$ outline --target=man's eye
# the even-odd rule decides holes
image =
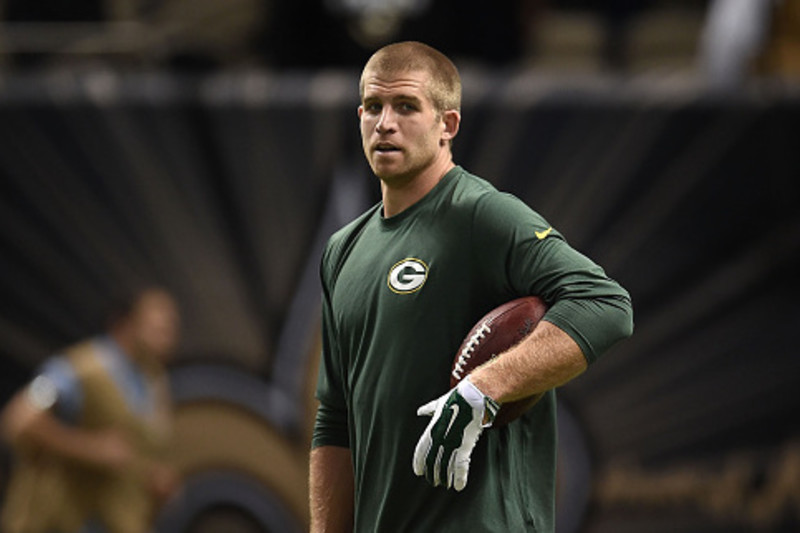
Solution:
[[[365,108],[368,112],[373,113],[379,113],[381,110],[381,105],[376,103],[372,103],[374,104],[369,104],[365,106]]]
[[[401,103],[400,106],[401,111],[406,112],[410,112],[415,111],[417,110],[416,106],[410,103]]]

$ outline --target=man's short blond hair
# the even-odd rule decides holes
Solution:
[[[451,60],[446,56],[432,47],[423,43],[414,41],[405,41],[384,46],[372,55],[363,69],[360,81],[360,97],[363,102],[365,86],[365,77],[368,72],[380,75],[395,75],[399,73],[422,71],[427,72],[430,76],[430,82],[427,88],[427,92],[435,110],[440,114],[445,111],[452,110],[460,111],[461,103],[461,80],[457,69]]]

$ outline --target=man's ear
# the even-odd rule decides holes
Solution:
[[[357,112],[359,119],[360,119],[362,115],[364,110],[363,105],[359,105],[357,111]]]
[[[443,112],[442,120],[444,125],[442,136],[442,141],[450,142],[454,139],[458,132],[460,124],[460,112],[456,110],[448,110]]]

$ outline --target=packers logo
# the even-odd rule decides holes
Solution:
[[[414,258],[407,258],[398,262],[391,268],[387,278],[387,284],[392,291],[398,294],[408,294],[413,293],[421,289],[427,279],[428,273],[428,266],[421,260]]]

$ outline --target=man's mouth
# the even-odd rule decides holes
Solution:
[[[380,143],[375,146],[375,151],[379,153],[386,153],[399,152],[401,149],[391,144],[385,143]]]

